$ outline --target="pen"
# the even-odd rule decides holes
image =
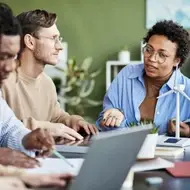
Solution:
[[[69,165],[72,167],[74,167],[74,165],[70,163],[67,159],[58,152],[55,150],[53,150],[53,154],[55,155],[59,158],[63,160]]]

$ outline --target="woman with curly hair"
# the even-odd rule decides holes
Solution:
[[[103,106],[103,110],[100,114],[97,123],[99,129],[103,131],[113,129],[117,127],[127,127],[132,123],[138,123],[145,120],[152,120],[159,129],[159,134],[163,134],[167,132],[174,133],[175,131],[175,126],[172,119],[176,116],[176,110],[175,93],[169,95],[163,98],[157,99],[158,96],[174,88],[175,71],[177,73],[177,83],[184,84],[185,88],[184,92],[190,96],[190,80],[183,75],[179,70],[176,71],[176,66],[181,67],[187,58],[190,50],[190,41],[188,32],[180,25],[170,20],[164,20],[158,22],[149,30],[144,38],[144,43],[145,45],[143,49],[144,57],[144,64],[134,65],[129,65],[123,68],[121,71],[113,81],[104,98]],[[183,121],[190,118],[190,110],[189,112],[190,103],[188,100],[181,96],[180,100],[181,110],[181,120]],[[180,124],[180,131],[182,136],[190,136],[190,128],[186,123],[182,122]]]

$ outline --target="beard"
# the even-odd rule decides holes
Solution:
[[[46,65],[56,65],[57,63],[57,61],[53,59],[53,55],[46,49],[48,48],[41,45],[37,45],[35,51],[34,49],[33,55],[36,61],[41,64],[45,66]]]

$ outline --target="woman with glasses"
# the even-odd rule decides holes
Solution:
[[[157,99],[158,96],[174,88],[176,66],[181,67],[188,56],[190,49],[190,41],[188,32],[182,28],[183,27],[172,21],[163,20],[158,22],[149,30],[144,38],[144,43],[145,45],[143,49],[144,59],[144,64],[134,65],[129,65],[123,68],[121,71],[113,81],[104,98],[103,106],[103,110],[99,115],[97,122],[99,129],[104,131],[106,130],[115,129],[118,127],[127,127],[133,124],[137,124],[143,121],[153,121],[159,129],[159,134],[165,134],[168,130],[168,125],[171,133],[175,132],[175,125],[171,120],[176,116],[176,108],[175,93],[169,95],[163,98]],[[190,110],[189,112],[190,102],[182,96],[180,97],[181,113],[181,120],[183,121],[190,117]],[[187,79],[178,69],[177,82],[185,85],[185,91],[190,97],[190,80]],[[181,134],[188,137],[190,134],[190,129],[188,125],[182,122],[181,123]]]

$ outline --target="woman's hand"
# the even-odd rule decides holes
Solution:
[[[100,124],[103,128],[105,126],[108,127],[119,127],[121,124],[124,118],[124,117],[123,113],[119,110],[115,108],[110,109],[106,110],[104,114],[103,113],[103,118]]]
[[[187,124],[183,122],[180,122],[180,136],[186,137],[190,137],[190,126]],[[176,124],[175,120],[170,120],[169,124],[168,129],[169,134],[174,135],[176,131]]]

